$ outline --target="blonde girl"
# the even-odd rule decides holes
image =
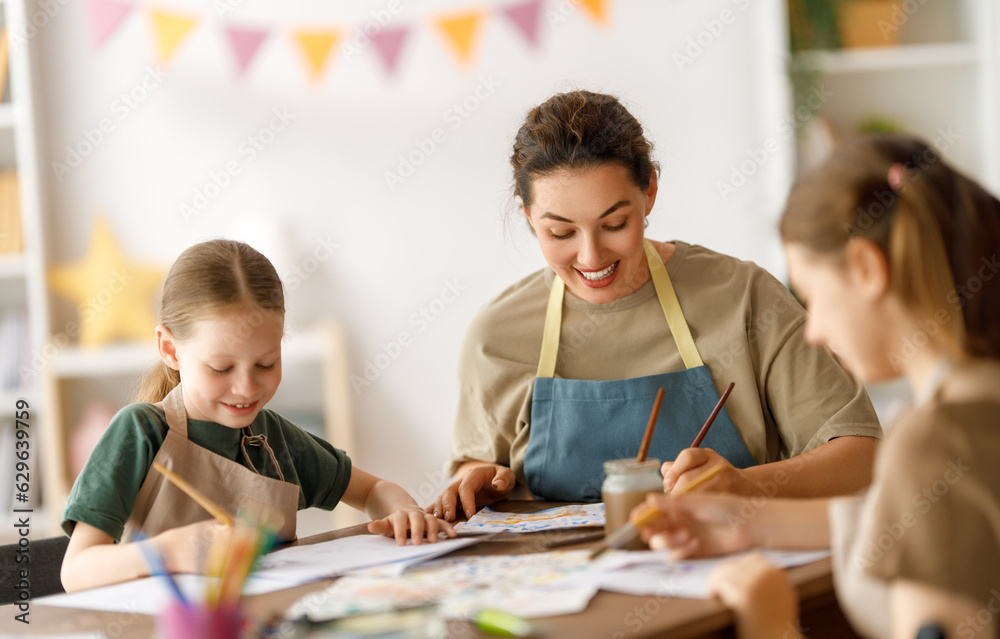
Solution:
[[[202,549],[209,538],[229,531],[152,467],[154,460],[183,477],[234,517],[243,508],[276,512],[283,522],[282,537],[294,540],[296,511],[310,506],[331,510],[341,501],[370,515],[369,531],[405,542],[408,532],[416,543],[436,541],[440,532],[455,535],[450,525],[426,514],[402,488],[353,466],[347,454],[265,408],[281,382],[281,344],[284,327],[284,296],[281,282],[273,266],[264,256],[243,242],[214,240],[192,246],[181,254],[166,276],[160,307],[160,322],[155,331],[161,363],[147,375],[136,403],[124,407],[114,418],[73,486],[61,527],[71,537],[60,574],[67,592],[146,576],[150,573],[135,543],[129,543],[140,530],[163,557],[171,572],[197,572],[202,569]]]
[[[847,367],[868,383],[903,376],[913,391],[913,407],[894,424],[876,460],[873,486],[855,499],[770,500],[749,518],[739,515],[740,501],[722,496],[650,499],[664,515],[643,532],[655,547],[670,547],[677,556],[713,555],[754,546],[833,547],[838,599],[855,628],[865,636],[913,638],[924,624],[938,626],[947,637],[996,637],[1000,604],[1000,323],[1000,201],[946,163],[934,149],[911,137],[880,135],[843,147],[822,167],[798,183],[791,193],[780,227],[793,285],[809,309],[806,340],[834,349]],[[761,597],[762,606],[746,605],[746,594],[759,588],[730,589],[735,573],[730,570],[716,588],[749,612],[745,619],[757,637],[784,636],[788,621]]]

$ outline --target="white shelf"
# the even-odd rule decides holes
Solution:
[[[26,277],[26,266],[24,256],[20,254],[5,254],[0,256],[0,280],[7,279],[14,279]]]
[[[14,109],[11,103],[5,102],[0,104],[0,129],[8,129],[13,128],[16,122],[16,117]]]
[[[980,62],[980,55],[975,45],[971,43],[941,43],[940,44],[906,45],[887,47],[850,49],[827,51],[816,50],[799,52],[793,56],[793,65],[798,68],[812,68],[827,74],[865,73],[912,69],[926,69],[938,67],[972,65]]]

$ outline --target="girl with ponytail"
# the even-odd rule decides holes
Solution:
[[[760,545],[804,548],[833,546],[835,583],[842,608],[857,630],[868,637],[915,637],[922,626],[935,625],[949,637],[996,637],[1000,571],[1000,303],[1000,200],[951,166],[925,142],[906,136],[873,136],[838,149],[827,163],[795,184],[780,223],[792,284],[808,308],[806,340],[833,349],[847,367],[867,383],[904,377],[912,390],[913,405],[890,429],[877,458],[872,486],[859,497],[828,500],[770,499],[744,527],[728,525],[743,503],[725,496],[649,499],[663,515],[642,533],[654,547],[670,547],[678,557],[714,555]],[[785,637],[794,620],[789,587],[759,558],[722,568],[713,587],[736,610],[743,635],[758,637]]]

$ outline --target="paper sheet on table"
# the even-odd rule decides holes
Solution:
[[[286,616],[294,619],[304,615],[317,622],[351,615],[401,609],[436,603],[442,616],[467,619],[483,608],[498,608],[523,617],[538,617],[575,613],[584,610],[598,588],[590,583],[575,586],[574,577],[588,572],[592,567],[587,551],[561,551],[526,555],[499,555],[445,558],[427,562],[395,577],[379,576],[380,570],[351,573],[322,591],[305,596],[290,608]]]
[[[532,513],[497,512],[488,507],[484,507],[466,522],[455,525],[455,531],[462,535],[474,535],[504,532],[512,532],[523,533],[594,526],[601,527],[605,525],[604,503],[592,504],[571,505],[552,508]]]
[[[383,564],[400,564],[392,572],[400,572],[415,562],[433,558],[476,543],[476,538],[441,540],[432,544],[397,546],[394,540],[376,535],[357,535],[320,543],[290,547],[267,555],[246,583],[244,594],[263,594],[342,574],[354,569]],[[134,612],[142,614],[156,614],[167,606],[172,596],[162,578],[145,578],[124,583],[67,594],[35,599],[35,604],[108,611]],[[183,592],[192,600],[200,600],[206,590],[207,577],[196,575],[177,575],[176,579]]]
[[[596,562],[591,572],[574,579],[575,584],[586,582],[608,591],[634,595],[649,595],[703,599],[711,598],[709,590],[709,577],[714,569],[722,563],[744,553],[739,553],[718,558],[676,561],[670,561],[666,551],[647,551],[643,552],[617,552],[609,553]],[[830,550],[800,551],[763,549],[758,551],[776,565],[786,568],[808,564],[829,556]]]

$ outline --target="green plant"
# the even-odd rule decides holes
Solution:
[[[788,0],[788,10],[790,33],[790,44],[792,52],[814,49],[832,49],[841,47],[841,41],[838,29],[838,0]]]

